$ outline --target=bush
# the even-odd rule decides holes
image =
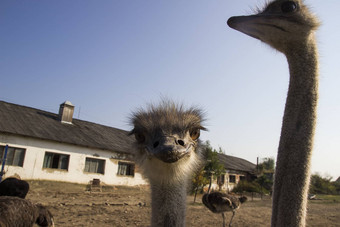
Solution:
[[[336,183],[332,182],[331,183],[331,178],[326,178],[322,177],[318,174],[314,174],[311,176],[310,189],[310,193],[313,194],[337,194],[337,190],[338,190]]]
[[[261,193],[261,186],[257,183],[253,181],[254,182],[244,181],[240,181],[237,185],[237,186],[233,188],[232,192],[236,193],[251,192]]]

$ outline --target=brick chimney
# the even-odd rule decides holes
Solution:
[[[72,120],[74,111],[74,105],[69,101],[65,101],[64,103],[60,104],[59,113],[59,118],[62,123],[65,123],[72,124]]]

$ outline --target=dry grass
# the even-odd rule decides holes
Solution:
[[[150,191],[148,187],[115,187],[107,186],[103,188],[103,192],[90,193],[86,191],[86,185],[63,183],[44,181],[30,181],[31,188],[27,198],[35,202],[39,202],[48,206],[54,215],[56,227],[61,226],[99,226],[103,227],[108,226],[149,226],[151,213],[150,198]],[[233,226],[245,226],[260,227],[270,226],[271,204],[271,199],[267,197],[262,200],[258,198],[246,202],[237,212],[233,221]],[[307,226],[340,226],[340,197],[320,197],[323,200],[314,200],[309,203],[308,216],[308,222]],[[192,196],[188,196],[187,201],[188,206],[187,215],[187,226],[197,226],[201,227],[222,226],[222,217],[218,214],[213,214],[202,205],[201,200],[201,194],[197,199],[198,202],[194,204]],[[227,220],[232,216],[228,213]]]

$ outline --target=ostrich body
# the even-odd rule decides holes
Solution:
[[[214,213],[220,213],[222,214],[223,222],[223,227],[225,227],[225,217],[224,213],[227,212],[232,212],[233,214],[229,223],[229,227],[230,226],[232,225],[232,221],[236,210],[239,209],[240,205],[245,202],[247,199],[245,196],[238,198],[232,195],[220,192],[211,192],[213,193],[208,193],[203,195],[202,200],[203,204],[211,211]]]
[[[9,177],[5,179],[0,183],[0,196],[14,196],[19,197],[24,199],[26,196],[29,190],[29,186],[28,182],[14,177]]]
[[[225,220],[225,212],[230,212],[230,210],[233,214],[229,223],[229,227],[231,227],[233,218],[237,209],[239,209],[240,205],[246,201],[247,197],[244,196],[239,198],[235,197],[235,196],[220,192],[211,192],[212,176],[212,172],[210,175],[208,193],[204,194],[202,198],[203,203],[208,209],[214,213],[220,213],[222,214],[223,222],[223,227],[227,226],[226,225]]]
[[[34,204],[28,200],[16,197],[8,196],[2,196],[0,199],[0,227],[10,227],[14,226],[23,227],[31,227],[35,224],[46,227],[50,226],[54,226],[53,221],[53,217],[51,213],[43,206],[39,204]]]
[[[318,97],[318,60],[316,43],[314,33],[319,24],[318,20],[312,15],[304,4],[302,0],[277,0],[268,4],[264,11],[257,14],[249,16],[233,17],[228,20],[228,25],[233,28],[246,34],[262,41],[286,55],[288,61],[290,74],[290,80],[283,121],[277,159],[274,184],[273,205],[271,226],[305,226],[306,222],[306,217],[307,197],[310,179],[310,166],[315,126],[317,101]]]
[[[186,196],[186,191],[187,183],[193,173],[202,161],[202,154],[199,148],[199,140],[200,130],[205,129],[201,124],[202,120],[202,112],[195,108],[186,109],[169,101],[165,101],[158,106],[151,106],[146,110],[141,110],[133,114],[132,119],[133,129],[130,133],[135,135],[136,141],[135,145],[137,152],[135,156],[136,162],[149,180],[151,187],[152,211],[151,225],[155,227],[163,226],[180,227],[185,226]]]

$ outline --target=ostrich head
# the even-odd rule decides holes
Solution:
[[[198,149],[199,143],[200,130],[206,130],[201,124],[203,120],[202,111],[196,108],[185,109],[182,105],[178,105],[170,101],[164,101],[158,106],[151,105],[145,110],[141,109],[133,114],[131,121],[134,129],[129,133],[135,135],[135,147],[137,148],[136,161],[143,170],[146,176],[152,181],[172,181],[178,179],[184,179],[181,177],[194,170],[201,161],[202,152]]]
[[[230,27],[262,41],[268,44],[274,48],[284,53],[291,48],[298,48],[298,45],[310,38],[310,34],[318,28],[319,23],[315,16],[310,13],[309,9],[303,4],[303,0],[276,0],[267,5],[264,10],[255,15],[231,17],[227,22]]]
[[[36,224],[40,226],[46,226],[46,227],[50,226],[54,227],[53,215],[51,213],[46,207],[40,204],[36,204],[37,214]]]
[[[246,196],[243,196],[239,198],[240,203],[243,203],[247,201],[248,200]]]

